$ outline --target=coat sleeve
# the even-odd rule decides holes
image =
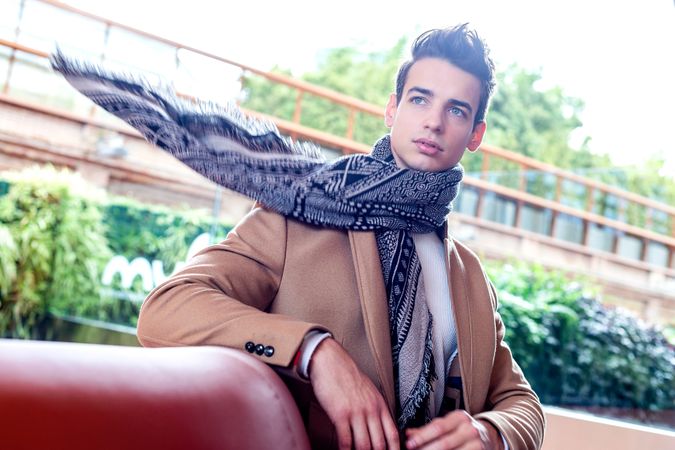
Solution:
[[[209,247],[198,253],[181,269],[152,291],[145,300],[139,316],[137,333],[140,343],[145,347],[204,345],[218,345],[244,350],[248,341],[271,349],[261,355],[251,353],[263,362],[283,367],[289,367],[306,333],[312,329],[326,330],[322,326],[267,312],[276,295],[284,269],[286,249],[286,218],[261,208],[255,208],[231,231],[223,242]]]
[[[497,304],[497,295],[494,287],[484,274],[489,287],[494,309],[496,333],[496,350],[485,411],[474,415],[474,418],[488,421],[498,429],[508,444],[510,450],[533,450],[538,449],[542,446],[545,424],[545,417],[538,398],[527,381],[522,371],[513,358],[510,350],[504,339],[505,328],[500,315],[496,310]]]

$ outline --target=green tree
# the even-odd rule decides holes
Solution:
[[[594,167],[598,160],[607,157],[591,154],[587,147],[590,138],[586,137],[580,149],[573,149],[569,143],[572,135],[582,124],[579,116],[584,107],[583,100],[566,95],[561,87],[541,88],[541,72],[526,69],[513,64],[497,74],[497,85],[487,117],[488,127],[486,142],[562,168],[573,169]],[[520,181],[520,166],[513,162],[492,158],[489,165],[489,181],[517,189]],[[533,172],[527,174],[529,192],[545,197],[555,191],[555,180],[545,174]],[[479,153],[463,159],[466,170],[470,173],[480,173],[483,161],[483,154]]]
[[[319,63],[317,70],[304,74],[301,78],[307,82],[326,87],[350,96],[384,107],[389,95],[393,90],[395,75],[406,40],[402,38],[393,48],[384,51],[365,54],[352,47],[337,48],[327,51]],[[242,105],[247,108],[273,115],[288,120],[292,120],[297,94],[294,89],[270,82],[263,78],[251,75],[244,80],[246,98]],[[348,109],[312,95],[305,94],[302,105],[301,124],[339,136],[346,136],[349,113]],[[387,131],[382,118],[357,112],[353,137],[356,141],[371,144]],[[276,67],[273,72],[290,75],[290,71]]]
[[[580,117],[584,104],[582,100],[568,95],[558,86],[542,88],[541,73],[512,64],[497,74],[498,84],[488,115],[489,124],[486,142],[627,190],[670,204],[675,203],[675,182],[659,174],[665,162],[658,158],[646,161],[643,167],[617,168],[608,155],[591,153],[588,147],[590,137],[586,136],[579,148],[570,146],[571,136],[582,124]],[[354,47],[343,47],[326,51],[315,70],[301,75],[302,80],[326,87],[377,105],[384,105],[394,88],[395,76],[407,41],[403,37],[393,48],[384,51],[365,53]],[[244,79],[246,97],[241,106],[288,120],[293,118],[297,94],[293,89],[251,74]],[[319,130],[339,136],[346,135],[349,112],[346,108],[306,93],[302,105],[301,124]],[[353,139],[370,145],[386,131],[381,118],[358,113]],[[517,164],[493,159],[490,164],[490,181],[516,188],[519,182],[520,168]],[[538,173],[528,173],[528,190],[536,195],[549,196],[555,191],[555,179]],[[479,172],[482,165],[482,153],[465,156],[463,163],[468,173]],[[623,219],[637,225],[645,224],[648,211],[633,207]],[[571,185],[567,202],[576,206],[583,204],[586,192]],[[670,219],[657,216],[653,220],[660,228],[669,229]],[[273,72],[291,75],[290,71],[275,67]],[[607,199],[596,199],[601,203]]]
[[[494,144],[539,160],[556,163],[559,167],[589,167],[593,161],[593,155],[589,153],[584,142],[582,148],[575,151],[569,145],[571,134],[582,125],[579,115],[584,107],[583,100],[565,95],[561,87],[540,89],[541,75],[538,71],[529,71],[513,64],[497,75],[498,83],[496,91],[493,97],[488,118],[489,127],[488,141]]]
[[[675,182],[661,174],[665,162],[663,158],[650,158],[638,167],[618,168],[607,154],[597,154],[589,151],[588,144],[591,138],[587,135],[578,149],[570,145],[572,135],[582,124],[580,117],[585,103],[580,99],[566,95],[561,87],[541,88],[541,72],[528,70],[512,64],[505,71],[498,73],[498,85],[490,107],[487,142],[602,182],[669,204],[675,203]],[[623,219],[635,225],[644,226],[648,214],[645,209],[632,204]],[[507,174],[519,170],[507,162],[495,162],[490,168],[496,172],[503,171]],[[480,170],[480,158],[473,158],[467,168],[470,172]],[[655,225],[667,230],[666,219],[654,217]],[[542,187],[541,191],[551,190],[551,185]],[[499,180],[499,173],[496,181],[509,184],[507,180]],[[579,192],[579,197],[585,197],[585,192]]]

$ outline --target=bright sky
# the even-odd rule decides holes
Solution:
[[[668,174],[675,177],[675,142],[673,138],[675,94],[675,6],[673,0],[569,0],[565,1],[505,0],[417,0],[392,7],[393,1],[343,0],[339,2],[322,2],[314,0],[207,1],[118,0],[107,2],[92,0],[66,0],[69,4],[154,33],[264,69],[278,64],[299,74],[313,67],[321,51],[333,47],[353,45],[369,51],[387,48],[403,36],[413,37],[429,28],[470,21],[488,42],[499,67],[515,62],[529,68],[542,68],[544,84],[562,86],[567,94],[582,98],[586,104],[583,133],[592,137],[591,147],[595,152],[609,153],[618,164],[634,164],[649,155],[660,154],[668,160]]]

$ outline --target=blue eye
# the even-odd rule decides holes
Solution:
[[[410,101],[411,103],[416,104],[424,104],[426,101],[426,99],[420,96],[415,96],[410,99]]]
[[[455,116],[460,117],[464,117],[465,115],[464,111],[460,108],[455,106],[451,106],[448,110],[449,113]]]

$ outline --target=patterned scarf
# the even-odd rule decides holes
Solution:
[[[71,85],[104,109],[122,119],[139,131],[149,142],[163,149],[209,180],[259,201],[268,208],[288,217],[313,225],[352,230],[375,230],[388,300],[397,404],[397,422],[399,429],[429,421],[437,411],[429,411],[429,400],[432,390],[439,389],[432,349],[432,317],[426,303],[420,264],[411,234],[432,232],[442,225],[457,194],[463,171],[460,164],[444,172],[433,173],[399,168],[392,158],[389,135],[379,139],[370,155],[350,155],[326,163],[318,147],[305,143],[296,143],[280,135],[274,124],[245,117],[235,106],[224,107],[213,103],[183,101],[168,88],[152,87],[136,77],[106,72],[97,67],[69,59],[58,52],[51,57],[52,67],[63,75]]]

